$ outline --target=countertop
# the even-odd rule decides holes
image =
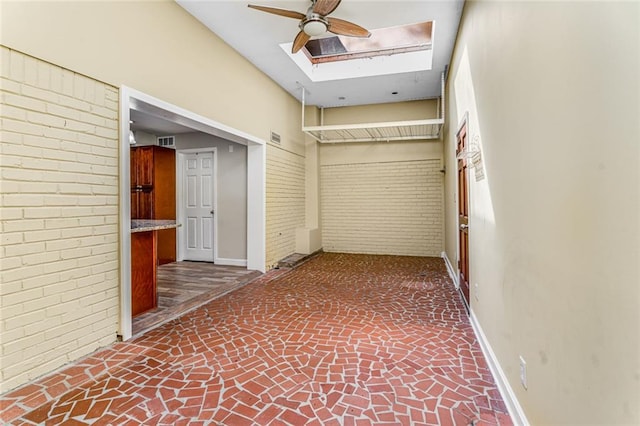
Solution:
[[[131,233],[152,231],[156,230],[169,229],[176,228],[180,226],[175,220],[163,220],[141,219],[131,219]]]

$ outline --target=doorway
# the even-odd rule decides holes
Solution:
[[[469,198],[468,175],[468,160],[465,155],[468,145],[468,119],[465,117],[456,135],[457,144],[456,146],[457,168],[458,200],[458,239],[459,255],[458,259],[459,281],[460,290],[467,307],[470,307],[469,280]]]
[[[266,234],[265,230],[266,204],[266,142],[261,139],[194,113],[123,85],[120,89],[120,138],[119,161],[120,177],[119,196],[120,234],[120,321],[118,334],[124,341],[132,337],[131,282],[131,224],[129,219],[131,215],[130,184],[130,111],[134,110],[183,125],[196,131],[219,137],[243,145],[247,147],[247,225],[247,260],[246,265],[247,269],[265,272],[265,260]]]

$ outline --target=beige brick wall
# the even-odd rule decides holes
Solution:
[[[295,236],[296,228],[304,226],[305,222],[305,169],[304,156],[287,151],[270,143],[267,147],[266,186],[266,268],[271,269],[281,259],[295,252]]]
[[[323,247],[324,251],[423,256],[439,256],[443,249],[443,182],[440,159],[427,159],[418,161],[404,161],[350,164],[322,165],[321,170],[321,202]]]
[[[119,313],[118,259],[118,89],[1,46],[0,103],[0,194],[1,252],[0,269],[0,392],[6,391],[115,341]]]

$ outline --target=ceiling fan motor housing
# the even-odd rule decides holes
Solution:
[[[325,18],[320,15],[316,13],[308,13],[306,18],[301,21],[299,25],[300,29],[310,36],[317,36],[322,34],[326,32],[329,26],[329,22]]]

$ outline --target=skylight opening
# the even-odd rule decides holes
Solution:
[[[432,41],[433,21],[385,28],[371,30],[371,37],[363,38],[336,36],[310,40],[302,51],[313,64],[341,61],[363,58],[368,58],[427,50],[432,49]]]
[[[292,54],[292,42],[280,44],[281,48],[312,82],[343,80],[347,79],[426,71],[431,70],[435,45],[433,41],[433,33],[435,29],[435,21],[401,26],[370,30],[373,34],[369,39],[363,39],[348,37],[331,37],[313,40],[307,43],[307,47]],[[317,47],[316,60],[312,62],[308,47],[312,51]]]

